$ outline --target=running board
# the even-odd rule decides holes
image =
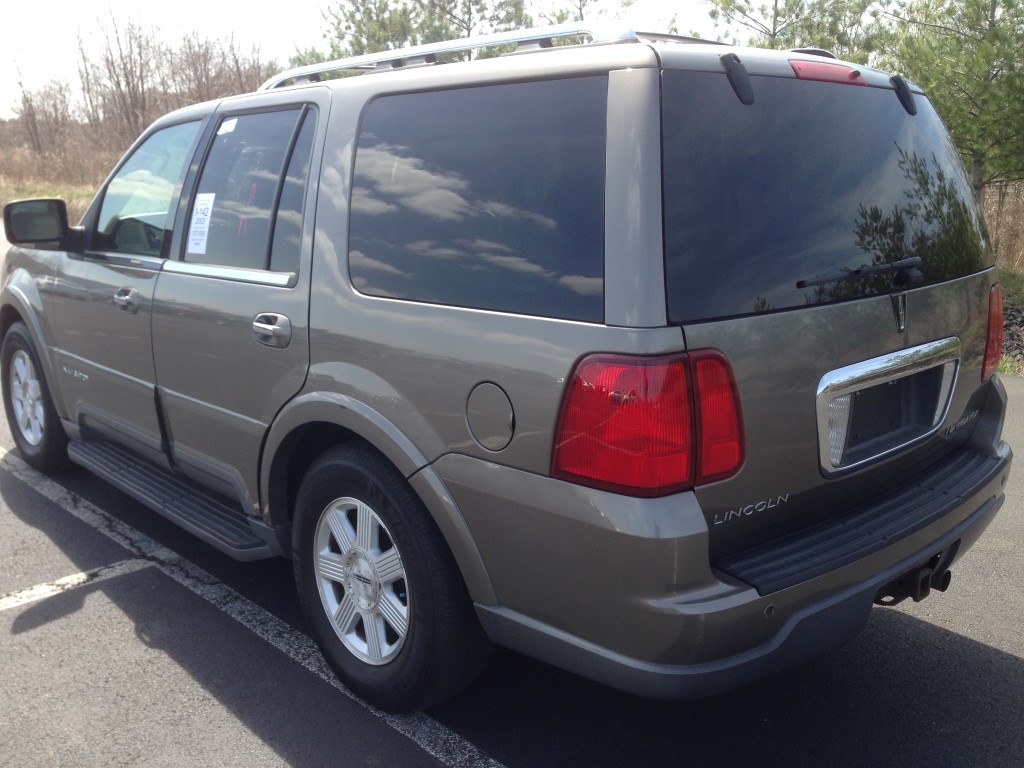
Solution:
[[[141,458],[117,444],[105,441],[75,439],[69,443],[68,453],[71,460],[99,476],[133,498],[237,560],[249,561],[283,554],[272,529],[255,518],[248,518],[238,508],[231,506],[229,500],[205,490],[197,484]]]

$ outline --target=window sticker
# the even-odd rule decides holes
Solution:
[[[193,254],[205,254],[209,230],[210,218],[215,198],[215,193],[203,193],[197,195],[190,226],[187,252]]]
[[[224,121],[218,129],[217,134],[219,136],[225,135],[231,133],[235,130],[238,121],[236,117],[231,119]]]

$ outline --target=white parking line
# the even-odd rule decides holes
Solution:
[[[62,509],[105,535],[129,551],[134,557],[107,568],[123,567],[127,573],[152,565],[239,622],[262,639],[281,651],[406,737],[445,765],[455,768],[503,768],[502,764],[489,757],[474,745],[425,714],[391,715],[369,705],[347,689],[338,681],[311,639],[263,609],[197,566],[32,469],[18,457],[0,446],[0,468],[8,471]],[[86,574],[75,574],[52,584],[76,579]],[[140,563],[139,567],[129,567],[128,563]],[[107,574],[104,579],[121,574]]]
[[[72,589],[86,585],[90,585],[155,565],[152,561],[140,559],[130,559],[84,572],[74,574],[46,583],[0,596],[0,612],[9,609],[54,596]]]

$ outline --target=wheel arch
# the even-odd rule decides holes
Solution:
[[[10,326],[16,322],[24,322],[24,319],[19,308],[9,303],[4,303],[0,310],[0,336],[5,335]]]
[[[23,270],[17,270],[4,286],[0,306],[0,341],[4,338],[12,325],[17,322],[23,323],[26,327],[42,367],[42,374],[49,389],[55,410],[62,420],[67,419],[67,409],[64,402],[64,394],[60,387],[50,353],[49,347],[45,342],[46,337],[40,320],[41,306],[32,278]]]
[[[409,483],[430,514],[451,551],[472,599],[477,603],[494,604],[496,599],[490,579],[473,537],[460,511],[422,452],[393,424],[378,412],[361,402],[337,393],[306,393],[289,403],[275,419],[264,447],[260,476],[260,494],[264,521],[280,530],[290,524],[300,483],[307,469],[318,456],[333,446],[348,442],[361,442],[383,455]]]

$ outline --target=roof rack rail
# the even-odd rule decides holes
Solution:
[[[791,53],[798,53],[818,56],[828,58],[835,59],[839,58],[834,53],[825,49],[812,47],[808,47],[804,48],[799,48],[791,49]]]
[[[635,33],[641,41],[693,44],[722,45],[727,46],[730,44],[722,41],[682,35],[666,33],[650,32],[638,32]]]
[[[288,69],[270,78],[260,86],[259,90],[270,90],[293,82],[316,81],[321,74],[353,70],[391,69],[410,65],[436,63],[437,54],[464,52],[486,47],[513,44],[526,50],[534,50],[550,48],[554,39],[577,36],[588,36],[596,44],[639,42],[638,34],[630,29],[611,32],[593,26],[576,23],[495,33],[372,53]]]

